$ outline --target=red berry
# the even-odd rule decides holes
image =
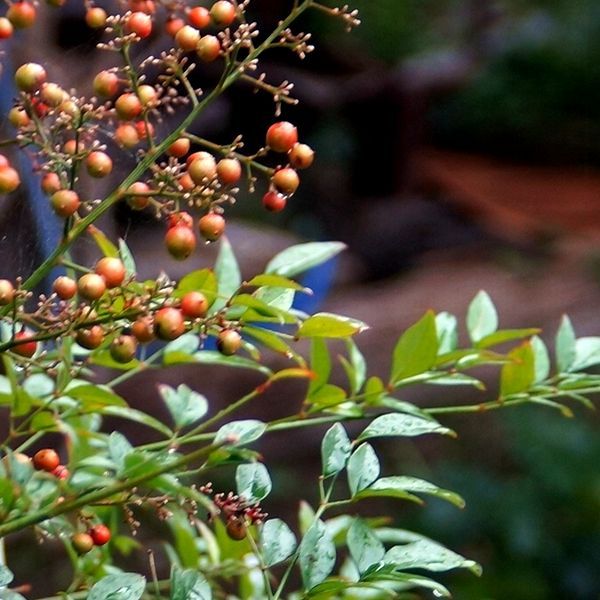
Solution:
[[[143,106],[155,105],[157,98],[157,92],[155,88],[150,85],[145,84],[138,87],[138,96]]]
[[[30,338],[34,335],[30,332],[22,330],[22,331],[16,333],[14,339],[15,341],[22,340],[27,340],[19,343],[12,347],[12,351],[17,354],[24,357],[30,358],[36,353],[38,343]]]
[[[219,161],[216,166],[217,176],[220,182],[225,185],[232,185],[238,182],[242,174],[242,167],[238,159],[226,158]]]
[[[45,193],[50,195],[60,190],[62,186],[59,176],[55,173],[51,172],[44,175],[41,182],[41,187],[44,192]]]
[[[290,168],[284,168],[275,172],[272,178],[272,183],[278,191],[286,195],[292,195],[297,189],[300,183],[299,177],[296,171]]]
[[[8,114],[8,119],[11,124],[15,127],[20,128],[27,126],[30,122],[30,118],[27,113],[23,108],[19,107],[13,107]]]
[[[96,75],[93,81],[93,89],[95,94],[104,98],[111,98],[118,92],[119,86],[119,79],[116,73],[104,70]]]
[[[215,241],[221,237],[225,229],[225,219],[220,215],[216,213],[209,213],[200,219],[198,224],[201,235],[208,241]]]
[[[65,465],[61,465],[59,464],[52,472],[52,474],[56,477],[61,480],[65,480],[69,478],[70,474],[69,470],[68,469]]]
[[[54,281],[53,286],[53,290],[61,300],[67,300],[73,298],[77,291],[77,284],[74,280],[69,277],[65,276],[60,276]]]
[[[112,170],[113,164],[111,159],[105,152],[99,151],[93,151],[88,156],[86,160],[86,167],[89,175],[95,178],[101,178],[107,176]]]
[[[210,15],[215,25],[222,27],[228,27],[235,20],[236,14],[235,8],[233,4],[227,0],[218,0],[212,7],[210,10]]]
[[[111,533],[108,527],[102,524],[94,526],[90,528],[88,532],[91,537],[93,541],[94,545],[99,546],[105,545],[111,538]]]
[[[115,138],[118,144],[125,148],[130,149],[136,146],[139,142],[139,137],[136,129],[133,125],[125,123],[118,126],[115,132]]]
[[[57,107],[67,100],[69,96],[66,91],[61,88],[58,84],[50,82],[43,85],[40,94],[43,100],[49,105],[53,107]]]
[[[36,9],[32,4],[26,1],[19,1],[12,4],[8,9],[6,16],[15,28],[20,29],[26,28],[32,26],[36,18]]]
[[[106,284],[104,278],[96,273],[85,273],[78,281],[78,290],[80,295],[87,300],[97,300],[103,295],[106,290]]]
[[[135,337],[131,335],[120,335],[112,341],[109,349],[111,357],[117,362],[124,364],[132,361],[135,357],[137,349],[137,341]]]
[[[60,464],[60,459],[58,454],[55,450],[48,448],[37,451],[33,458],[33,464],[36,469],[52,473]]]
[[[200,318],[206,315],[208,308],[208,301],[202,292],[192,291],[185,294],[182,299],[180,308],[183,315],[189,318]]]
[[[176,260],[184,260],[193,252],[196,246],[196,237],[192,229],[184,225],[178,225],[169,229],[168,230],[165,236],[165,243],[168,251]]]
[[[186,52],[194,51],[200,39],[200,34],[198,30],[188,25],[183,25],[177,32],[175,36],[175,40],[179,48],[180,48]]]
[[[217,348],[223,355],[230,356],[237,352],[241,346],[242,339],[239,333],[234,330],[222,330],[217,337]]]
[[[154,127],[151,123],[146,124],[145,121],[140,120],[135,123],[135,128],[138,135],[140,139],[146,139],[148,136],[153,137],[155,132]]]
[[[5,167],[0,169],[0,194],[10,193],[17,189],[20,184],[20,179],[19,175],[17,171],[11,167]]]
[[[285,208],[287,201],[285,197],[278,193],[273,191],[269,191],[263,196],[262,201],[263,205],[268,211],[273,212],[281,212]]]
[[[72,190],[65,189],[55,192],[50,199],[53,210],[59,216],[65,218],[72,216],[78,209],[80,205],[80,200],[78,194]]]
[[[91,7],[86,10],[85,19],[86,23],[90,28],[94,29],[98,29],[104,27],[107,18],[107,14],[105,10],[100,7]]]
[[[153,0],[129,0],[129,9],[133,12],[142,12],[148,14],[154,14],[156,10],[155,4]]]
[[[190,147],[190,143],[189,139],[185,138],[177,138],[167,149],[167,154],[177,158],[181,158],[186,155],[189,151]]]
[[[188,213],[184,211],[179,211],[181,212],[176,212],[169,215],[167,225],[169,229],[176,226],[184,226],[189,228],[193,228],[193,217]]]
[[[232,540],[236,541],[240,541],[245,539],[247,535],[247,527],[245,522],[243,518],[239,517],[232,517],[227,521],[226,528],[226,533]]]
[[[151,197],[147,195],[135,195],[138,194],[145,194],[150,192],[150,188],[145,182],[136,182],[127,187],[127,196],[126,200],[130,207],[135,210],[142,210],[147,207],[150,202]]]
[[[149,316],[141,316],[133,323],[131,328],[133,336],[141,343],[147,343],[151,341],[155,338],[154,331],[154,320]]]
[[[100,325],[94,325],[92,327],[78,330],[76,336],[76,342],[82,347],[91,350],[99,347],[104,340],[104,331]]]
[[[76,552],[81,555],[90,552],[94,546],[94,541],[91,535],[87,533],[80,532],[73,535],[71,539],[71,542]]]
[[[27,63],[22,65],[16,70],[14,79],[17,86],[20,90],[27,92],[32,92],[37,90],[45,83],[47,76],[46,70],[40,65],[36,63]]]
[[[218,38],[212,35],[206,35],[201,38],[196,47],[196,51],[199,58],[205,62],[211,62],[220,56],[221,48],[221,44]]]
[[[172,307],[166,307],[159,310],[156,314],[154,320],[154,327],[155,333],[161,340],[173,340],[181,336],[185,331],[185,325],[183,316],[180,310]]]
[[[127,120],[131,120],[137,117],[142,111],[143,107],[139,98],[134,94],[129,92],[123,94],[118,97],[115,103],[115,109],[120,119]]]
[[[289,153],[290,164],[297,169],[305,169],[311,166],[314,160],[314,152],[311,147],[305,144],[296,143]]]
[[[0,305],[5,306],[13,302],[15,294],[15,289],[11,281],[4,279],[0,279]]]
[[[187,15],[190,24],[196,28],[201,29],[207,27],[210,23],[210,12],[204,7],[198,6],[190,9]]]
[[[104,257],[97,262],[95,268],[95,272],[103,278],[108,288],[112,288],[119,287],[124,281],[126,273],[125,267],[121,259],[114,257]]]
[[[190,191],[194,189],[196,185],[188,173],[186,172],[179,177],[178,182],[181,187],[184,191]]]
[[[143,12],[133,12],[126,21],[126,31],[129,33],[133,33],[143,39],[149,36],[152,31],[152,20],[150,16]]]
[[[198,152],[191,156],[195,157],[188,165],[188,173],[195,184],[199,185],[203,183],[207,180],[212,180],[215,176],[217,171],[216,162],[213,156],[206,152]]]
[[[0,154],[0,169],[11,166],[10,165],[9,160],[4,155]]]
[[[74,155],[81,152],[85,149],[85,145],[80,141],[72,139],[66,142],[63,146],[63,151],[67,154]]]
[[[298,140],[297,128],[292,124],[285,121],[281,121],[270,126],[267,132],[266,139],[266,143],[273,151],[282,153],[290,151]]]
[[[14,28],[10,20],[5,17],[0,17],[0,39],[6,39],[11,37],[13,33]]]
[[[166,33],[170,36],[174,38],[177,33],[185,24],[184,19],[176,18],[170,18],[166,21],[165,28]]]

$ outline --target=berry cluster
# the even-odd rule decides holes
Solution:
[[[211,517],[221,516],[225,522],[227,532],[230,538],[238,541],[244,539],[247,534],[247,527],[251,525],[262,523],[269,514],[263,512],[258,502],[250,504],[243,498],[231,492],[227,493],[215,493],[210,482],[199,488],[202,493],[212,497],[216,512]]]
[[[102,546],[108,543],[111,538],[111,533],[109,528],[103,524],[92,525],[86,532],[79,532],[74,534],[71,538],[72,545],[78,554],[85,554],[91,551],[96,546]]]

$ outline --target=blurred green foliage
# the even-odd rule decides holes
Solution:
[[[466,456],[436,464],[432,475],[440,484],[459,491],[467,501],[467,508],[461,513],[439,502],[430,502],[424,510],[415,511],[408,526],[437,537],[467,552],[484,565],[484,576],[479,579],[457,575],[452,577],[451,584],[455,597],[464,600],[502,599],[521,600],[551,600],[561,598],[576,600],[592,600],[600,589],[600,555],[597,550],[600,537],[600,440],[597,423],[590,422],[589,415],[579,414],[576,420],[566,420],[553,413],[542,413],[525,408],[497,417],[507,445],[501,458],[502,468],[479,461],[477,465],[471,458],[476,449],[471,446]]]

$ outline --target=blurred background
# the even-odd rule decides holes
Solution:
[[[308,282],[317,292],[311,307],[359,317],[372,326],[359,340],[374,374],[386,375],[393,346],[400,332],[430,307],[464,316],[469,301],[479,289],[487,289],[498,306],[503,327],[541,326],[550,346],[562,312],[570,315],[578,334],[600,334],[600,2],[585,0],[351,0],[361,13],[362,25],[348,36],[340,24],[314,12],[306,16],[300,27],[313,32],[317,51],[301,62],[283,52],[266,57],[262,67],[272,83],[293,80],[300,106],[283,108],[283,117],[298,124],[302,140],[317,149],[317,164],[303,175],[301,188],[282,215],[267,215],[260,206],[260,194],[245,197],[232,209],[228,232],[247,276],[262,268],[272,254],[297,240],[334,239],[346,242],[349,250],[337,262],[310,274]],[[459,441],[430,440],[381,446],[386,468],[423,477],[463,494],[468,504],[463,512],[431,499],[424,508],[377,504],[373,511],[391,515],[396,525],[426,533],[485,565],[483,578],[453,573],[444,578],[459,600],[590,600],[600,598],[600,421],[596,415],[575,407],[575,420],[541,409],[520,408],[501,414],[448,418],[444,421],[460,433]],[[91,76],[112,58],[93,49],[96,41],[83,24],[81,3],[69,2],[61,13],[52,14],[45,34],[50,76],[63,85],[91,86]],[[242,86],[217,102],[195,126],[197,132],[224,144],[242,132],[249,150],[262,145],[266,128],[274,120],[272,99]],[[278,490],[267,508],[272,515],[294,514],[286,495],[305,479],[304,489],[315,489],[319,437],[276,437],[264,451]],[[125,237],[136,253],[142,276],[155,276],[161,267],[173,275],[211,263],[216,250],[202,247],[184,266],[170,261],[162,245],[163,225],[120,208],[104,225],[108,231]],[[30,270],[55,232],[41,231],[35,205],[23,199],[4,212],[0,252],[17,270]],[[256,377],[193,367],[156,377],[169,383],[189,382],[214,402],[228,403],[257,382]],[[486,396],[472,390],[417,389],[406,397],[419,405],[471,403],[494,395],[493,383]],[[290,3],[283,0],[253,0],[249,10],[266,29],[280,18]],[[133,403],[159,404],[154,382],[145,377],[121,389]],[[271,415],[281,404],[302,401],[302,388],[276,388],[258,411]],[[290,471],[290,450],[299,441],[306,450],[301,474]],[[198,85],[208,88],[218,74],[217,66],[197,69]],[[93,260],[96,250],[84,241],[78,250],[83,260]],[[18,44],[12,50],[20,59],[40,49]],[[37,245],[14,245],[29,230]],[[167,43],[165,37],[148,41],[154,53]]]

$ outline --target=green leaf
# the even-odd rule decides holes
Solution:
[[[396,583],[401,585],[403,589],[417,587],[434,591],[435,597],[451,598],[451,594],[447,588],[441,584],[427,577],[405,573],[391,572],[386,572],[386,568],[389,569],[389,565],[382,568],[380,567],[371,571],[363,577],[363,581],[387,581]]]
[[[600,364],[600,337],[583,337],[576,340],[575,345],[575,357],[570,367],[570,371],[579,371],[595,365]]]
[[[385,550],[384,546],[375,535],[371,529],[363,519],[356,518],[350,527],[347,534],[347,544],[351,555],[360,573],[364,573],[369,567],[382,561],[385,555]]]
[[[79,401],[85,410],[92,410],[112,405],[126,407],[127,405],[124,399],[107,388],[89,384],[75,386],[67,390],[65,394],[74,399]]]
[[[111,460],[117,467],[117,471],[121,471],[124,467],[125,463],[125,458],[134,451],[134,449],[125,436],[115,430],[109,437],[108,444],[108,453]]]
[[[534,357],[534,371],[535,373],[534,382],[539,383],[547,379],[550,373],[550,360],[547,348],[544,342],[536,335],[531,338],[531,345]]]
[[[372,446],[368,443],[363,443],[354,452],[348,461],[347,470],[349,486],[352,496],[371,485],[378,477],[380,472],[379,461]]]
[[[269,494],[272,488],[271,480],[267,468],[261,463],[240,464],[236,470],[236,484],[237,494],[250,504],[259,502]]]
[[[252,360],[243,357],[235,356],[225,356],[217,351],[212,351],[204,350],[198,352],[193,355],[194,362],[204,364],[219,365],[231,367],[243,368],[256,370],[268,375],[272,375],[271,369]]]
[[[460,508],[464,508],[465,503],[462,497],[455,493],[441,488],[425,480],[406,476],[391,476],[381,478],[377,480],[367,488],[357,494],[355,498],[360,499],[370,497],[390,497],[411,500],[419,500],[411,494],[427,494],[449,502]]]
[[[528,390],[534,382],[535,376],[534,354],[532,348],[531,343],[527,342],[511,351],[508,355],[511,361],[504,365],[501,372],[500,389],[501,396],[505,397],[510,395]]]
[[[354,335],[368,329],[367,325],[361,321],[344,316],[327,313],[317,313],[304,321],[299,328],[297,334],[298,337],[314,337],[337,338],[342,338]]]
[[[335,423],[332,427],[330,427],[323,438],[321,446],[321,453],[323,469],[322,472],[325,478],[329,477],[338,473],[344,469],[352,450],[352,445],[343,426],[339,423]]]
[[[269,274],[262,274],[254,277],[246,283],[248,286],[259,287],[263,287],[284,288],[311,294],[313,292],[308,288],[304,287],[300,284],[288,278],[279,275]]]
[[[466,323],[470,338],[474,344],[478,342],[496,331],[498,324],[498,318],[496,309],[490,297],[485,291],[481,290],[475,297],[470,304],[467,312]]]
[[[136,275],[137,271],[136,264],[132,254],[129,248],[124,239],[120,238],[118,239],[119,246],[119,253],[122,261],[125,267],[126,272],[127,276],[132,277]]]
[[[352,339],[347,339],[346,344],[349,358],[349,362],[344,359],[344,357],[340,357],[350,383],[351,393],[356,394],[361,390],[365,382],[367,370],[365,359],[356,344]]]
[[[165,403],[170,413],[177,428],[182,428],[192,424],[201,419],[208,412],[208,402],[204,396],[192,390],[184,384],[179,385],[176,390],[168,385],[159,384],[159,392]]]
[[[486,336],[480,340],[474,345],[478,348],[486,348],[510,341],[527,338],[539,333],[542,331],[538,328],[529,328],[527,329],[521,329],[501,330]]]
[[[264,287],[257,290],[253,295],[257,299],[269,306],[276,308],[283,311],[289,311],[292,307],[295,296],[295,291],[292,289],[286,288]]]
[[[217,298],[211,308],[211,313],[213,314],[222,308],[230,297],[238,290],[242,282],[242,280],[239,266],[230,243],[224,235],[221,239],[219,253],[216,260],[215,267],[215,273],[218,284],[219,298]]]
[[[336,556],[335,544],[328,533],[327,528],[321,520],[317,520],[310,527],[303,538],[300,545],[299,561],[303,584],[305,590],[309,590],[325,580],[332,570],[335,564]]]
[[[103,232],[94,225],[90,225],[87,229],[88,232],[92,237],[103,254],[104,256],[114,258],[119,257],[119,253],[118,249],[107,237]]]
[[[132,573],[119,573],[106,576],[95,584],[90,591],[87,600],[139,600],[145,592],[146,580],[143,576]]]
[[[210,304],[214,303],[218,288],[217,278],[212,270],[208,269],[201,269],[189,273],[182,278],[179,282],[174,293],[175,297],[181,297],[188,292],[193,291],[202,292]]]
[[[55,388],[55,381],[46,374],[38,373],[26,378],[22,385],[24,390],[31,396],[38,398],[42,398],[51,394],[52,394]]]
[[[309,398],[318,390],[324,386],[328,382],[331,371],[331,360],[327,344],[322,338],[314,338],[311,340],[310,361],[310,367],[315,376],[310,382],[307,394]]]
[[[226,424],[219,429],[214,440],[214,444],[225,444],[231,446],[241,446],[246,445],[260,438],[266,430],[266,425],[262,421],[256,420],[242,420],[230,422]]]
[[[312,394],[308,399],[316,408],[323,409],[338,406],[345,401],[347,396],[345,390],[337,386],[330,384],[325,384]]]
[[[438,354],[442,355],[456,349],[458,345],[458,333],[457,320],[455,316],[446,312],[440,312],[435,317],[436,327],[438,342]]]
[[[268,304],[259,298],[248,294],[238,294],[233,299],[231,303],[232,307],[245,307],[253,310],[253,313],[269,317],[273,317],[278,320],[280,324],[291,323],[297,322],[297,318],[293,316],[285,310],[282,310],[273,305]]]
[[[296,538],[294,534],[285,522],[279,519],[270,519],[264,523],[259,537],[265,564],[268,568],[283,561],[292,555],[297,545]]]
[[[556,357],[557,369],[559,373],[568,372],[575,359],[576,353],[575,344],[576,346],[576,337],[570,320],[567,315],[563,315],[559,328],[556,335],[555,349]]]
[[[275,274],[287,277],[293,277],[313,267],[323,263],[335,256],[347,247],[345,244],[338,242],[310,242],[292,246],[284,250],[275,256],[268,264],[265,270],[266,274]]]
[[[212,595],[210,585],[203,575],[199,571],[192,569],[183,570],[175,566],[172,571],[171,576],[171,585],[170,600],[212,600]]]
[[[389,437],[393,436],[412,437],[433,433],[456,436],[452,430],[445,427],[435,420],[423,418],[412,414],[390,413],[391,414],[382,415],[373,420],[358,437],[357,441],[361,441],[367,439],[377,437]]]
[[[315,516],[315,512],[309,504],[305,501],[301,500],[299,504],[298,517],[300,531],[302,535],[305,535],[308,530],[311,526],[313,522]]]
[[[173,432],[162,422],[148,414],[142,411],[128,407],[109,405],[96,409],[100,414],[120,418],[141,424],[153,429],[161,433],[167,437],[171,437]]]
[[[13,580],[14,576],[10,569],[4,565],[0,565],[0,587],[5,587],[9,585]]]
[[[440,572],[458,568],[467,568],[477,575],[481,575],[481,568],[479,564],[460,555],[431,540],[422,539],[406,544],[392,547],[387,552],[383,561],[393,565],[397,570],[420,569],[435,572]]]
[[[305,364],[304,359],[293,350],[282,338],[280,334],[260,327],[245,325],[244,328],[244,334],[252,337],[263,345],[274,351],[282,354],[291,359],[293,358],[298,364]]]
[[[165,345],[164,350],[164,354],[179,352],[191,355],[197,350],[200,344],[200,340],[198,335],[191,333],[187,333],[172,341]]]
[[[395,347],[393,355],[392,370],[390,380],[394,385],[402,380],[427,371],[435,364],[438,350],[437,334],[435,318],[433,311],[428,311],[418,322],[410,327],[402,334]]]

